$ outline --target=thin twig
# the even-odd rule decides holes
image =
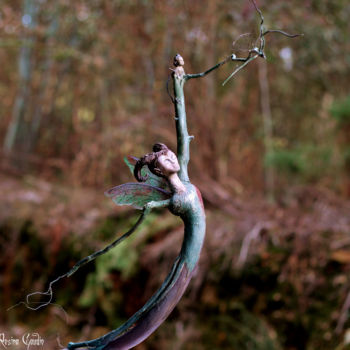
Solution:
[[[245,59],[233,57],[232,54],[232,61],[240,61],[244,63],[235,69],[228,78],[224,81],[222,85],[225,85],[232,77],[249,63],[258,57],[266,58],[264,50],[266,42],[265,41],[265,35],[272,33],[278,33],[288,37],[293,38],[303,35],[301,34],[290,34],[285,32],[281,30],[268,30],[264,31],[264,17],[261,10],[258,7],[255,0],[250,0],[254,7],[260,18],[259,35],[258,39],[260,42],[259,47],[256,47],[250,50],[248,55]]]
[[[264,58],[265,60],[266,56],[264,51],[265,47],[265,35],[272,33],[278,33],[286,36],[290,38],[293,38],[304,35],[302,34],[290,34],[285,32],[281,30],[268,30],[264,31],[264,17],[261,11],[257,5],[255,0],[250,0],[254,7],[260,18],[259,32],[259,36],[256,42],[260,41],[259,47],[255,47],[249,50],[249,53],[247,57],[238,57],[234,54],[230,55],[224,60],[220,62],[214,66],[205,71],[201,73],[195,74],[186,74],[185,77],[188,80],[194,78],[198,78],[203,77],[214,70],[220,67],[229,61],[238,62],[242,62],[242,64],[235,69],[228,78],[224,81],[222,85],[225,85],[232,77],[249,63],[258,57]],[[240,35],[232,44],[234,46],[237,41],[243,36],[248,35],[248,33]]]
[[[232,55],[231,55],[227,57],[222,61],[218,63],[214,66],[210,68],[204,72],[199,73],[195,74],[186,74],[185,77],[188,80],[194,78],[198,78],[203,77],[211,72],[216,69],[223,65],[232,59]]]
[[[223,86],[237,73],[247,65],[253,60],[260,56],[258,55],[256,55],[249,58],[241,65],[236,68],[231,74],[222,84]]]
[[[290,34],[284,31],[280,30],[269,30],[265,31],[262,35],[264,36],[270,33],[277,33],[281,34],[290,38],[296,38],[294,37],[304,36],[304,34],[303,33],[299,34]]]
[[[123,241],[133,233],[143,221],[148,212],[145,208],[137,221],[132,228],[103,249],[99,250],[88,256],[82,259],[78,262],[66,273],[58,277],[54,280],[50,282],[47,291],[43,292],[35,292],[31,293],[26,296],[26,302],[23,301],[16,304],[7,309],[8,311],[22,304],[23,304],[29,309],[35,311],[39,310],[41,308],[52,304],[53,294],[52,286],[61,279],[70,277],[72,275],[81,267],[97,258],[97,257],[106,253],[117,245]],[[39,302],[31,301],[31,297],[36,296],[47,296],[49,297],[48,301],[44,302]],[[37,306],[30,306],[32,305],[39,305]]]
[[[258,240],[260,235],[263,230],[268,228],[270,227],[270,223],[266,222],[259,222],[254,225],[254,226],[250,232],[246,235],[242,243],[242,245],[238,259],[236,263],[236,268],[241,268],[245,263],[248,257],[248,253],[251,245]]]
[[[340,334],[342,332],[345,323],[348,318],[348,313],[350,306],[350,292],[348,292],[344,303],[342,307],[335,331],[336,334]]]

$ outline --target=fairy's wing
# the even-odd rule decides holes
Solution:
[[[169,186],[167,182],[164,178],[159,177],[154,174],[153,174],[146,166],[141,169],[141,176],[147,178],[145,182],[143,183],[163,189],[170,192]],[[139,158],[131,156],[127,156],[129,157],[124,157],[125,162],[129,168],[132,174],[134,174],[134,168],[136,163],[139,159]]]
[[[172,196],[171,192],[165,190],[161,188],[153,186],[143,183],[127,183],[112,188],[106,191],[105,194],[106,196],[111,198],[118,205],[128,205],[132,206],[137,209],[143,209],[146,204],[151,201],[160,201],[168,199]]]

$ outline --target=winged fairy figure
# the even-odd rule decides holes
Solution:
[[[130,230],[106,247],[79,261],[70,271],[50,282],[48,290],[44,293],[38,292],[29,294],[24,304],[31,309],[36,310],[52,302],[52,285],[64,277],[70,277],[78,268],[110,250],[133,233],[152,209],[164,207],[168,208],[172,214],[179,216],[184,221],[184,237],[181,250],[170,272],[161,286],[145,305],[128,320],[118,328],[103,336],[94,340],[68,344],[67,350],[81,348],[97,350],[129,350],[140,343],[156,330],[172,311],[185,291],[198,261],[205,234],[205,214],[201,195],[197,188],[191,184],[188,174],[188,165],[190,158],[190,142],[193,137],[188,134],[184,92],[184,86],[187,81],[205,76],[230,61],[240,63],[226,80],[224,84],[249,63],[259,57],[265,58],[265,36],[270,33],[279,33],[292,38],[300,35],[292,35],[280,30],[263,30],[264,18],[255,1],[251,0],[260,18],[260,34],[258,39],[259,47],[255,47],[249,50],[247,57],[237,57],[233,54],[205,71],[197,74],[186,74],[184,67],[185,61],[179,53],[174,57],[172,75],[174,98],[170,93],[168,84],[170,76],[167,83],[167,89],[175,110],[175,122],[177,138],[177,157],[166,145],[159,143],[155,144],[152,152],[139,159],[134,157],[127,158],[126,162],[138,182],[119,185],[105,192],[117,205],[129,205],[142,210],[142,214],[136,223]],[[30,298],[35,295],[49,296],[49,300],[33,307]]]
[[[97,339],[78,343],[69,343],[67,349],[84,348],[98,350],[127,350],[139,344],[159,327],[175,307],[184,293],[187,287],[199,258],[205,234],[205,216],[203,204],[200,192],[189,180],[181,181],[178,175],[180,167],[177,157],[166,145],[158,143],[153,146],[153,152],[139,159],[134,157],[127,158],[126,162],[138,182],[119,185],[105,192],[117,205],[130,205],[143,211],[141,218],[131,230],[120,238],[124,238],[132,233],[147,213],[154,208],[166,207],[175,215],[179,216],[184,221],[184,238],[180,253],[174,263],[170,272],[161,286],[145,305],[120,327]],[[122,240],[118,239],[113,246]]]

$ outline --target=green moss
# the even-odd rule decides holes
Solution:
[[[271,152],[266,154],[265,158],[264,163],[266,167],[272,167],[276,169],[287,173],[296,174],[301,173],[305,169],[305,165],[303,161],[302,157],[300,153],[294,150],[275,150]]]
[[[335,101],[330,109],[330,111],[331,115],[335,118],[340,126],[343,125],[347,124],[347,126],[350,122],[350,95],[345,98],[344,99]]]

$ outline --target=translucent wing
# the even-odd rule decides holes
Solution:
[[[168,199],[173,195],[171,193],[161,188],[153,186],[143,183],[127,183],[112,188],[106,191],[105,194],[106,196],[111,198],[118,205],[128,205],[132,206],[137,209],[142,209],[148,202],[153,201],[160,201]]]
[[[249,50],[256,46],[258,46],[258,44],[256,41],[256,37],[251,33],[240,34],[233,42],[232,45],[233,51],[236,55],[249,52]]]
[[[170,190],[167,181],[163,178],[159,177],[155,175],[149,170],[147,166],[146,166],[142,168],[141,173],[142,177],[147,177],[147,180],[143,183],[153,186],[166,190],[170,192]],[[129,168],[132,174],[134,174],[134,169],[135,165],[139,158],[130,156],[126,157],[123,158],[125,162]]]

